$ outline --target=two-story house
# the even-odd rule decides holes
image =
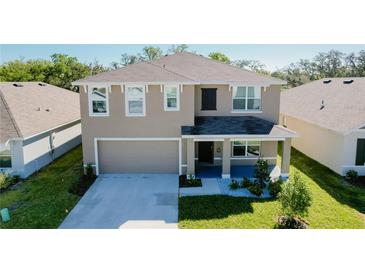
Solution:
[[[295,133],[278,125],[280,105],[280,89],[284,81],[245,70],[198,55],[190,53],[178,53],[165,56],[155,61],[137,63],[120,69],[91,76],[75,82],[80,90],[83,150],[84,164],[94,163],[96,173],[167,173],[190,174],[199,176],[199,172],[210,168],[215,171],[217,176],[228,178],[235,172],[243,171],[254,164],[259,157],[267,159],[272,166],[276,164],[278,141],[283,143],[281,167],[281,176],[289,176],[291,138],[295,137]]]

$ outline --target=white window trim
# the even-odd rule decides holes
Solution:
[[[248,143],[253,140],[234,140],[236,141],[231,141],[231,158],[245,158],[249,157],[254,158],[252,157],[259,158],[261,155],[261,140],[258,145],[259,147],[259,154],[258,156],[254,156],[248,155]],[[234,155],[234,146],[245,146],[245,154],[244,156],[240,155]],[[234,142],[237,141],[245,142],[245,144],[243,145],[234,145]]]
[[[164,110],[167,111],[180,111],[180,92],[179,85],[164,85]],[[176,96],[176,106],[175,108],[169,107],[167,105],[167,88],[171,88],[172,87],[176,88],[177,91]]]
[[[87,87],[88,91],[88,95],[89,111],[89,116],[92,117],[105,117],[109,116],[109,87],[107,86],[97,86],[93,85],[95,86],[89,86]],[[106,113],[95,113],[93,112],[92,101],[92,95],[91,97],[92,89],[94,88],[99,88],[97,89],[104,88],[105,88],[106,92],[106,100],[105,98],[106,104]]]
[[[145,85],[126,85],[125,88],[124,94],[125,94],[124,98],[125,102],[125,115],[128,117],[142,117],[146,116],[146,90]],[[135,87],[142,88],[143,92],[143,113],[129,113],[128,94],[128,88],[137,88]]]
[[[241,85],[237,86],[233,86],[232,93],[232,108],[231,113],[262,113],[262,105],[261,90],[261,86],[245,85]],[[235,97],[234,96],[237,91],[238,87],[246,87],[245,107],[245,109],[234,109],[234,101]],[[248,94],[248,87],[254,87],[255,93],[256,96],[256,92],[259,91],[257,94],[259,95],[259,97],[255,97],[252,99],[260,99],[260,107],[258,110],[252,109],[248,109],[248,99],[249,101]]]

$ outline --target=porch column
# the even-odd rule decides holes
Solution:
[[[290,162],[291,144],[291,138],[286,138],[285,141],[281,142],[283,143],[282,150],[281,170],[281,176],[284,177],[288,177],[289,175]]]
[[[192,138],[188,138],[187,141],[187,175],[195,175],[195,146],[194,141]]]
[[[223,142],[222,162],[222,178],[230,178],[230,169],[231,165],[230,161],[231,155],[231,142],[229,138],[225,138]]]

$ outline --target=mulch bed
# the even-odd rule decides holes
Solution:
[[[186,175],[180,175],[179,178],[179,186],[180,188],[195,187],[202,187],[202,184],[201,179],[195,179],[192,181],[188,180]]]
[[[292,219],[285,216],[280,216],[278,219],[278,228],[285,229],[306,229],[308,228],[308,224],[303,220],[298,218],[292,218]]]

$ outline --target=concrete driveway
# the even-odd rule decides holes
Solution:
[[[178,175],[172,174],[105,174],[99,176],[92,186],[85,194],[61,225],[60,228],[177,228],[178,214]]]

